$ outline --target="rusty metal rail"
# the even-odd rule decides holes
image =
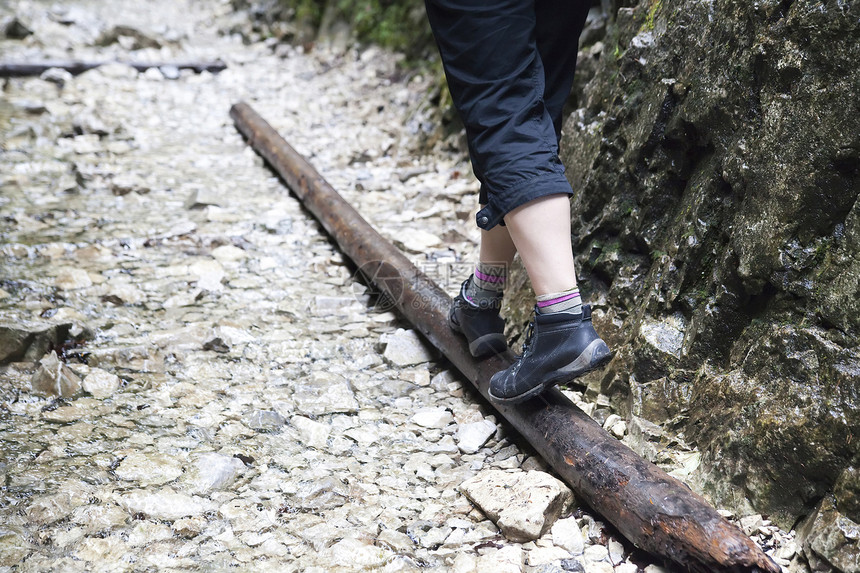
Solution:
[[[502,416],[533,446],[576,493],[638,547],[698,572],[758,572],[779,573],[780,569],[752,540],[723,518],[702,497],[619,442],[559,392],[554,389],[521,405],[510,407],[492,403]],[[234,122],[253,148],[269,163],[363,273],[392,298],[400,312],[471,381],[486,399],[490,375],[511,363],[511,354],[476,361],[470,354],[463,338],[449,330],[446,318],[451,298],[366,222],[277,132],[246,103],[238,103],[229,110]]]

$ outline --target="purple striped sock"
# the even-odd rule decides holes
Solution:
[[[581,296],[578,288],[574,288],[570,290],[542,295],[536,297],[538,310],[543,314],[559,312],[569,312],[576,313],[581,312]]]

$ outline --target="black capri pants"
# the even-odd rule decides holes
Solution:
[[[587,0],[425,0],[428,18],[439,49],[452,98],[465,126],[473,169],[481,185],[479,201],[483,207],[477,213],[477,225],[487,231],[500,223],[508,212],[534,199],[547,195],[572,192],[558,154],[563,107],[572,86],[579,39],[590,5]]]

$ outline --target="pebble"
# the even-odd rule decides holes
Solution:
[[[477,452],[497,430],[496,424],[489,420],[483,420],[478,422],[468,423],[459,425],[455,437],[459,450],[464,453],[471,454]]]
[[[440,429],[445,428],[454,422],[454,418],[452,414],[447,408],[441,407],[426,407],[418,410],[411,418],[412,422],[424,428],[435,428]]]
[[[321,449],[326,447],[331,430],[330,426],[310,419],[303,416],[294,416],[290,419],[290,423],[298,430],[300,438],[304,444],[310,447]]]
[[[182,464],[177,459],[165,454],[134,452],[125,457],[115,471],[116,475],[123,480],[136,482],[139,486],[162,485],[177,479],[183,473]]]
[[[200,497],[179,493],[168,487],[163,489],[154,491],[146,490],[135,490],[118,496],[117,503],[133,515],[140,514],[151,518],[172,521],[185,517],[198,516],[208,511],[214,511],[218,506]]]
[[[73,397],[81,391],[81,380],[69,367],[60,362],[54,350],[39,361],[39,366],[29,382],[34,393],[50,396],[59,396],[64,398]]]
[[[84,391],[92,395],[93,397],[102,399],[110,396],[121,387],[121,380],[116,375],[99,368],[92,368],[84,378],[82,383],[82,387]]]
[[[383,337],[381,341],[385,344],[385,349],[382,356],[391,364],[402,367],[410,366],[428,362],[433,359],[433,354],[427,346],[425,342],[419,338],[418,334],[413,330],[397,329],[394,333]]]
[[[553,524],[551,529],[552,539],[554,544],[566,550],[572,555],[580,555],[584,552],[585,542],[580,527],[576,519],[572,518],[560,519]]]
[[[198,494],[206,494],[229,487],[246,468],[241,460],[235,457],[214,453],[203,453],[197,458],[194,464],[191,478],[192,492]]]

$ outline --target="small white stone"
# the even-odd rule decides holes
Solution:
[[[746,535],[750,536],[755,535],[763,524],[762,516],[757,514],[743,517],[739,520],[739,525]]]
[[[55,286],[64,290],[74,290],[92,286],[93,283],[88,274],[84,269],[74,268],[65,268],[60,270],[55,280]]]
[[[397,329],[394,333],[384,337],[383,342],[386,342],[386,346],[383,356],[389,362],[397,366],[409,366],[428,362],[433,359],[433,355],[430,350],[414,330]]]
[[[584,557],[589,561],[595,562],[604,561],[608,556],[608,550],[605,546],[601,545],[590,545],[584,549]]]
[[[197,287],[203,290],[215,292],[219,292],[224,288],[221,282],[225,275],[224,269],[218,261],[213,259],[204,259],[196,262],[189,267],[189,272],[193,275],[197,277]]]
[[[554,544],[565,549],[573,555],[582,555],[585,545],[581,530],[575,518],[571,517],[559,520],[551,527],[552,540]]]
[[[296,428],[303,443],[310,447],[321,449],[325,448],[332,428],[328,425],[320,423],[303,416],[296,415],[290,419],[290,423]]]
[[[469,454],[477,452],[496,431],[496,425],[491,421],[486,419],[481,421],[459,425],[455,437],[460,451]]]
[[[96,398],[106,398],[112,395],[121,385],[121,381],[118,376],[104,370],[97,368],[91,368],[89,372],[82,382],[83,390]]]
[[[179,477],[183,472],[181,463],[176,459],[161,453],[152,453],[132,452],[119,465],[116,470],[116,474],[121,480],[134,481],[144,486],[165,484]]]
[[[534,567],[568,558],[570,557],[570,553],[566,550],[560,547],[537,547],[530,550],[527,555],[527,564]]]
[[[427,428],[435,428],[440,429],[446,427],[454,421],[453,415],[445,407],[429,407],[420,409],[412,416],[411,421],[420,426]]]

